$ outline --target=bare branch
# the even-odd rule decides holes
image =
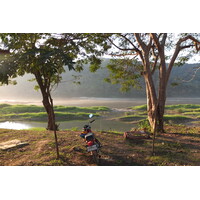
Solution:
[[[152,67],[152,70],[151,72],[153,75],[156,69],[158,58],[158,54],[155,59],[155,61]]]
[[[181,46],[180,48],[181,50],[187,48],[194,47],[196,45],[187,45],[185,46]]]
[[[127,53],[115,54],[111,54],[113,53],[107,55],[114,56],[119,56],[117,57],[124,56],[134,56],[135,59],[139,54],[137,53],[133,54],[135,53]]]
[[[122,51],[126,51],[133,50],[135,49],[126,48],[122,48],[117,45],[109,38],[108,39],[111,43],[112,44],[117,48]]]
[[[150,37],[153,39],[156,46],[159,51],[160,51],[161,47],[160,42],[159,44],[159,40],[155,33],[150,33]]]
[[[187,36],[183,38],[180,38],[176,45],[176,48],[173,55],[171,60],[169,64],[168,71],[167,69],[167,74],[166,83],[168,82],[171,71],[173,67],[175,61],[178,55],[181,50],[186,48],[190,48],[192,45],[181,46],[182,43],[188,40],[192,40],[194,43],[197,51],[199,51],[200,49],[200,43],[197,39],[190,35]],[[198,46],[199,44],[199,48]]]
[[[194,71],[193,70],[192,78],[188,80],[182,80],[182,82],[191,82],[193,79],[194,81],[194,79],[196,75],[196,74],[200,68],[200,66],[195,68],[197,69]]]
[[[122,37],[129,42],[134,48],[135,51],[139,52],[140,50],[134,45],[132,41],[122,34],[120,34],[118,35]]]
[[[135,33],[135,36],[137,41],[141,47],[143,51],[145,51],[147,47],[140,37],[139,33]]]
[[[156,45],[160,53],[162,51],[166,41],[167,35],[167,33],[165,33],[164,32],[163,37],[160,43],[159,41],[159,37],[163,34],[161,34],[157,37],[158,36],[154,33],[150,33],[150,37],[154,40],[155,45]]]

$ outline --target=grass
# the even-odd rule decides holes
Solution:
[[[167,105],[165,106],[165,110],[164,121],[167,123],[175,123],[173,124],[185,123],[189,122],[196,123],[194,122],[200,119],[200,105],[196,104],[178,104],[176,105]],[[119,119],[127,122],[132,120],[133,121],[137,120],[137,118],[135,117],[134,119],[134,115],[139,117],[139,115],[144,118],[147,118],[147,114],[146,109],[147,111],[147,105],[139,105],[141,106],[136,106],[132,107],[132,108],[134,112],[133,118],[132,119],[130,113],[129,116],[124,116]]]
[[[73,127],[70,129],[64,129],[64,131],[78,131],[80,129],[77,127]]]
[[[35,121],[47,121],[47,115],[43,106],[29,105],[18,105],[0,104],[0,121],[5,121],[10,120],[14,121],[15,120],[22,121],[20,120]],[[60,106],[56,106],[54,107],[56,118],[56,120],[60,121],[79,120],[83,120],[88,119],[88,117],[89,113],[93,113],[95,117],[100,115],[98,113],[103,111],[107,112],[111,110],[107,107],[102,106],[84,107],[76,107]]]
[[[135,106],[131,108],[134,110],[146,111],[147,109],[147,105],[141,105],[139,106]]]
[[[26,113],[41,112],[45,112],[45,110],[43,106],[29,105],[14,105],[4,104],[0,104],[0,113],[4,114],[15,113]],[[108,107],[102,106],[82,107],[64,106],[54,106],[54,111],[61,112],[69,112],[73,113],[82,112],[94,113],[104,111],[110,111],[110,109]]]
[[[15,121],[13,120],[22,121],[37,121],[46,122],[47,120],[47,113],[45,112],[40,112],[36,113],[28,113],[10,114],[5,114],[0,116],[0,121]],[[88,119],[89,113],[77,113],[59,112],[55,112],[56,120],[59,121],[64,121],[79,120],[83,120]],[[100,116],[97,114],[93,115],[96,116]]]
[[[164,115],[164,118],[165,122],[169,122],[170,121],[174,123],[179,123],[179,122],[183,123],[184,122],[191,121],[194,119],[192,118],[187,116],[179,115]]]
[[[200,166],[200,127],[189,127],[181,125],[174,125],[172,126],[165,126],[166,133],[157,136],[155,142],[155,156],[152,156],[152,139],[139,141],[129,140],[124,140],[123,134],[111,131],[99,132],[95,132],[96,137],[100,140],[103,145],[101,152],[102,159],[101,160],[101,165],[106,166],[125,166],[129,165],[134,166],[181,166],[185,165],[190,166]],[[16,139],[26,141],[30,144],[21,148],[5,151],[0,151],[0,166],[17,166],[21,165],[30,166],[58,166],[56,165],[65,166],[80,166],[95,165],[86,150],[84,141],[79,137],[80,133],[75,130],[73,131],[57,131],[60,154],[60,160],[56,160],[55,144],[53,132],[45,130],[41,130],[37,129],[33,130],[12,130],[0,129],[0,141],[4,142],[9,140]]]
[[[200,105],[196,104],[179,104],[175,105],[166,105],[165,108],[168,109],[172,110],[177,109],[181,109],[185,110],[190,109],[190,110],[193,109],[200,109]]]
[[[200,105],[196,104],[179,104],[175,105],[166,105],[165,108],[167,110],[176,110],[180,109],[184,111],[190,110],[193,109],[200,109]],[[146,111],[147,110],[147,106],[145,103],[145,105],[135,106],[131,108],[134,110]]]
[[[1,107],[0,112],[2,114],[6,114],[17,113],[15,114],[22,113],[28,113],[39,112],[43,112],[45,111],[44,107],[40,106],[32,105],[14,105],[4,104],[0,104],[0,109]]]
[[[66,106],[55,106],[54,109],[55,111],[60,112],[73,112],[71,113],[83,112],[94,113],[104,111],[109,111],[111,110],[107,107],[103,106],[99,106],[85,107],[76,107],[68,106],[70,107]]]
[[[46,129],[47,128],[37,127],[32,127],[34,128],[30,128],[27,130],[36,131],[45,131]]]

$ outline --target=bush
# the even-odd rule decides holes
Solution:
[[[151,131],[151,129],[148,119],[142,119],[144,120],[140,120],[138,124],[137,123],[138,129],[144,129],[144,127],[147,131]]]

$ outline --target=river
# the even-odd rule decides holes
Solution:
[[[129,110],[127,108],[138,105],[146,104],[146,99],[132,98],[95,98],[81,97],[79,98],[70,98],[65,100],[57,99],[54,100],[54,105],[75,106],[85,107],[92,106],[106,106],[114,110],[109,114],[105,113],[101,113],[101,117],[96,119],[96,120],[92,125],[93,130],[104,130],[123,131],[127,131],[135,127],[135,124],[127,123],[114,120],[110,120],[113,118],[122,115]],[[46,123],[33,122],[23,121],[18,121],[20,122],[14,121],[16,122],[6,122],[0,123],[0,128],[19,129],[17,130],[23,129],[27,129],[35,127],[46,127]],[[167,105],[174,104],[200,104],[200,98],[168,98],[166,103]],[[58,122],[59,126],[59,129],[70,129],[75,127],[79,130],[81,130],[83,126],[88,121],[70,121],[66,122]],[[18,104],[37,105],[42,105],[41,101],[15,101],[3,100],[5,101],[0,100],[0,103]]]

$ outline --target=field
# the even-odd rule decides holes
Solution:
[[[191,128],[184,126],[166,126],[166,133],[158,135],[156,139],[155,150],[156,154],[152,157],[152,139],[144,140],[138,140],[134,141],[130,140],[125,140],[122,133],[100,132],[95,133],[97,137],[103,145],[101,152],[101,166],[178,166],[200,166],[200,127],[195,127]],[[0,141],[2,142],[14,139],[20,139],[21,141],[28,142],[29,145],[20,148],[12,149],[5,151],[0,151],[0,165],[5,166],[82,166],[92,166],[96,165],[92,160],[90,156],[86,151],[84,141],[79,136],[81,132],[73,131],[58,131],[58,138],[60,153],[60,160],[56,160],[56,156],[54,138],[53,132],[37,129],[39,130],[12,130],[0,129]]]

